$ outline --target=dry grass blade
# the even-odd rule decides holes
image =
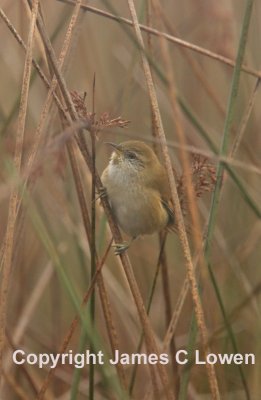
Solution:
[[[12,258],[14,246],[14,235],[17,213],[17,207],[19,199],[19,195],[17,190],[14,190],[11,195],[10,199],[6,234],[3,261],[1,289],[0,324],[0,365],[2,365],[2,359],[5,340],[6,315],[8,290],[9,283],[12,264]],[[32,65],[33,42],[37,15],[39,3],[39,0],[35,0],[33,3],[27,47],[22,85],[21,98],[18,119],[16,142],[14,159],[14,163],[17,174],[20,172],[21,163],[25,128],[27,106],[29,91],[30,80]]]
[[[194,272],[193,264],[184,222],[178,196],[177,188],[168,151],[166,139],[163,128],[154,86],[148,61],[144,53],[144,44],[140,29],[134,4],[132,0],[128,0],[128,4],[130,9],[135,31],[140,48],[143,67],[150,98],[151,105],[154,113],[156,128],[157,126],[157,134],[161,145],[164,163],[168,176],[170,186],[171,194],[177,220],[178,229],[186,263],[188,276],[197,320],[206,357],[209,351],[208,344],[208,335],[204,317],[203,308],[198,290],[196,278]],[[207,369],[211,391],[213,399],[219,399],[220,397],[214,366],[209,364],[207,365]]]

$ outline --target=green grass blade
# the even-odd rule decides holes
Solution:
[[[253,0],[248,0],[246,6],[242,27],[239,44],[238,52],[232,80],[230,95],[228,105],[227,112],[221,146],[219,153],[220,156],[227,156],[229,136],[234,117],[236,104],[239,90],[241,68],[243,61],[247,39],[247,36],[250,22],[253,4]],[[217,180],[212,198],[208,227],[206,238],[205,255],[208,263],[210,255],[210,247],[217,215],[218,206],[222,183],[224,168],[224,163],[219,161],[217,169]]]

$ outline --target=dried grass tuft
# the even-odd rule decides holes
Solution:
[[[79,118],[86,120],[90,123],[90,131],[93,131],[97,133],[104,129],[113,127],[124,128],[128,126],[130,122],[129,120],[125,120],[121,118],[121,116],[112,119],[110,115],[107,111],[103,113],[97,118],[96,114],[92,112],[88,112],[85,100],[86,100],[86,93],[82,94],[75,90],[70,92],[72,100]]]
[[[216,173],[214,165],[210,163],[209,158],[205,157],[198,154],[191,154],[191,168],[190,170],[192,182],[196,198],[201,198],[204,194],[209,193],[213,191],[216,183]],[[188,200],[186,186],[187,178],[183,172],[181,175],[177,177],[177,188],[181,205],[182,212],[185,217],[188,213]]]

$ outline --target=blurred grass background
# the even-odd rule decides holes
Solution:
[[[11,365],[7,355],[12,345],[30,352],[57,353],[76,311],[65,285],[54,267],[54,260],[46,248],[42,228],[33,223],[35,213],[42,219],[52,244],[78,298],[82,298],[90,283],[90,252],[84,229],[73,177],[65,150],[46,156],[35,173],[34,186],[22,225],[22,234],[18,232],[14,244],[7,310],[7,342],[3,359],[4,379],[2,398],[10,400],[19,398],[34,399],[41,386],[46,372],[34,366],[18,367]],[[133,137],[150,142],[152,128],[150,107],[138,49],[134,41],[133,28],[89,11],[82,11],[63,75],[69,89],[87,93],[87,107],[91,111],[93,75],[96,77],[95,106],[97,116],[107,111],[113,117],[121,116],[131,121],[129,127],[124,129],[117,128],[104,131],[99,135],[96,147],[97,168],[100,174],[107,164],[110,153],[104,142],[109,141],[118,142]],[[260,331],[260,244],[261,228],[260,221],[240,193],[229,175],[225,180],[219,207],[211,256],[212,267],[239,352],[256,354],[256,365],[243,365],[242,369],[249,389],[249,398],[244,389],[237,366],[215,366],[222,399],[259,399],[261,394],[260,379],[260,358],[261,354]],[[219,61],[171,43],[169,47],[178,93],[219,148],[221,141],[233,69]],[[162,1],[164,13],[169,22],[164,31],[225,57],[235,60],[246,1],[222,0],[218,2],[201,0],[169,1]],[[3,249],[7,220],[10,191],[15,178],[12,168],[25,54],[4,23],[0,24],[0,70],[0,180],[0,239]],[[136,352],[141,330],[137,312],[118,260],[111,252],[102,269],[122,352]],[[257,88],[252,110],[246,125],[235,159],[245,164],[244,168],[232,167],[244,184],[244,189],[260,208],[260,92]],[[202,271],[202,300],[213,352],[232,352],[230,339],[207,271]],[[152,282],[159,252],[158,236],[140,238],[130,247],[129,254],[145,304]],[[78,387],[73,366],[59,366],[48,388],[46,399],[88,399],[89,367],[80,372]],[[41,5],[46,28],[57,57],[61,48],[73,8],[59,1],[45,0]],[[30,86],[22,160],[24,166],[33,144],[35,131],[47,92],[40,79],[33,68]],[[151,57],[161,74],[153,73],[166,136],[169,143],[177,140],[172,120],[172,111],[167,89],[161,76],[165,73],[161,55],[159,37],[150,36]],[[168,237],[166,246],[172,309],[174,309],[186,274],[182,252],[177,234]],[[242,72],[236,104],[236,114],[230,136],[229,150],[239,131],[258,77]],[[249,30],[244,64],[256,70],[260,68],[260,33],[261,4],[255,1]],[[23,39],[27,41],[30,18],[26,1],[14,3],[2,0],[1,7]],[[192,365],[185,399],[211,399],[205,367]],[[151,306],[150,319],[159,343],[163,340],[166,329],[162,282],[159,277]],[[175,334],[176,349],[187,347],[193,306],[189,295],[181,312]],[[101,208],[97,202],[96,245],[101,257],[111,237]],[[57,110],[54,104],[45,122],[42,147],[63,130]],[[182,121],[188,144],[203,150],[210,150],[186,115],[182,114]],[[134,399],[143,399],[151,383],[147,366],[139,366],[133,394]],[[105,383],[99,366],[95,373],[95,399],[119,398]],[[111,353],[100,301],[97,295],[95,316],[96,326],[106,352]],[[92,5],[130,19],[127,3],[101,0]],[[51,78],[43,45],[37,31],[35,38],[33,57],[38,60],[47,76]],[[91,174],[78,153],[78,159],[89,211],[91,206]],[[68,347],[77,353],[81,342],[84,348],[89,348],[89,340],[79,327]],[[142,0],[135,3],[140,23],[148,24],[148,1]],[[207,93],[184,53],[190,56],[213,93],[213,97]],[[211,195],[207,195],[199,203],[203,225],[207,221]],[[179,151],[170,146],[170,153],[177,170],[181,171]],[[151,26],[158,28],[158,18],[151,12]],[[247,165],[259,168],[258,173],[248,170]],[[181,380],[187,369],[179,366]],[[129,380],[133,366],[125,369]],[[173,372],[170,365],[168,369],[171,383]],[[144,33],[144,39],[147,44],[148,36]],[[199,338],[196,347],[200,348]]]

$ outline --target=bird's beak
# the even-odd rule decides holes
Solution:
[[[121,145],[110,142],[105,142],[105,144],[107,144],[111,146],[115,149],[118,154],[122,153],[122,149]]]

